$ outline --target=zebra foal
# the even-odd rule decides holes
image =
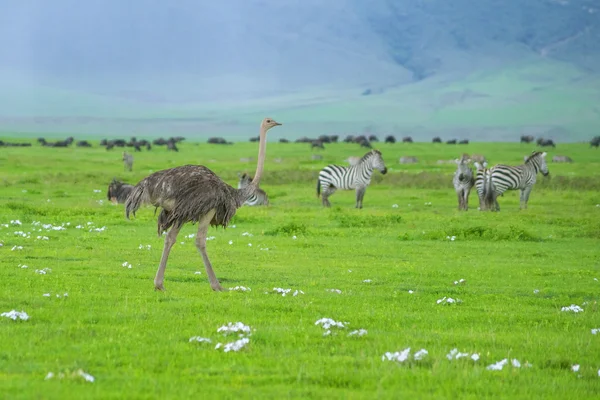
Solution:
[[[122,160],[124,163],[124,169],[130,171],[132,171],[133,161],[133,156],[130,154],[126,152],[123,152],[123,155]]]
[[[511,166],[499,164],[493,167],[489,170],[490,178],[490,184],[485,186],[484,191],[484,197],[491,199],[493,195],[494,208],[491,209],[499,212],[500,208],[496,198],[508,190],[520,190],[520,209],[526,209],[529,197],[532,189],[537,179],[537,175],[540,171],[544,176],[548,176],[549,172],[546,160],[547,152],[533,151],[531,155],[526,159],[524,164],[517,166]],[[492,189],[493,193],[488,192],[488,186]]]
[[[329,165],[320,170],[317,182],[317,197],[321,196],[323,206],[330,207],[331,205],[328,199],[337,189],[346,190],[350,190],[354,189],[356,192],[356,208],[362,208],[363,200],[365,192],[371,181],[371,177],[374,169],[378,169],[383,175],[388,172],[381,154],[380,150],[371,150],[360,159],[357,164],[347,167],[335,165]]]
[[[265,205],[269,205],[268,197],[265,191],[259,188],[255,192],[249,199],[244,202],[244,205],[253,206]],[[246,173],[240,174],[238,173],[239,180],[238,185],[238,189],[241,189],[247,186],[251,183],[253,178]]]
[[[458,210],[468,210],[468,198],[471,190],[475,182],[474,176],[469,164],[471,160],[464,155],[460,159],[456,159],[457,168],[453,177],[453,185],[458,198]]]

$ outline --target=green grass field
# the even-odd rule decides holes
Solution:
[[[575,159],[573,164],[549,164],[551,179],[538,178],[526,211],[519,211],[518,193],[510,192],[500,198],[501,213],[479,213],[476,192],[471,192],[469,212],[459,212],[451,181],[454,165],[436,162],[456,158],[463,152],[485,154],[491,163],[519,164],[533,146],[499,143],[452,146],[425,143],[378,145],[390,170],[386,176],[375,172],[361,211],[354,208],[354,192],[338,192],[330,198],[333,208],[324,210],[315,194],[316,176],[322,166],[365,153],[354,144],[327,145],[322,161],[312,161],[308,145],[269,143],[263,188],[270,196],[270,207],[241,207],[227,230],[210,228],[207,246],[217,276],[224,287],[246,286],[252,291],[212,292],[192,237],[198,227],[186,224],[172,250],[165,278],[166,292],[154,292],[153,280],[162,250],[152,206],[141,209],[134,220],[125,220],[123,205],[112,205],[106,198],[106,188],[113,176],[134,184],[153,171],[190,163],[206,165],[233,186],[240,171],[254,172],[255,164],[239,161],[243,157],[256,157],[257,144],[239,143],[229,146],[183,143],[176,155],[161,148],[135,154],[134,172],[123,172],[120,151],[93,149],[0,148],[0,312],[24,311],[31,317],[25,322],[0,317],[0,397],[8,399],[293,398],[501,398],[588,399],[600,397],[600,333],[593,335],[591,329],[600,328],[598,301],[600,294],[600,152],[584,144],[561,145],[547,155],[565,154]],[[253,328],[248,345],[237,353],[214,348],[239,338],[216,333],[220,325],[239,321]],[[383,354],[407,349],[429,351],[422,360],[382,361]],[[349,323],[328,336],[314,323],[323,317]],[[448,360],[447,355],[454,348],[480,357]],[[418,156],[420,163],[408,166],[397,164],[400,155]],[[505,358],[508,362],[500,372],[485,368]],[[585,309],[579,313],[560,311],[573,303]],[[92,384],[75,373],[81,369],[96,378]],[[293,289],[286,297],[271,292],[275,287]],[[444,296],[462,301],[456,304],[436,304]],[[212,343],[189,342],[194,335],[212,339]],[[357,329],[367,329],[365,337],[347,336]]]

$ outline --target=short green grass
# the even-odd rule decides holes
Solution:
[[[122,205],[114,206],[106,200],[106,185],[115,176],[133,184],[153,171],[189,163],[205,164],[234,186],[237,172],[254,172],[254,163],[240,162],[240,157],[256,157],[256,144],[238,143],[228,147],[184,142],[176,155],[161,148],[135,154],[134,172],[123,172],[119,151],[94,149],[4,148],[0,150],[0,225],[0,264],[0,311],[24,310],[31,320],[18,322],[0,317],[0,394],[7,399],[53,398],[369,398],[596,398],[600,393],[600,335],[592,335],[591,328],[600,328],[598,301],[600,290],[600,184],[598,151],[582,144],[563,145],[548,153],[569,155],[576,161],[569,165],[550,163],[551,179],[540,179],[532,193],[529,210],[518,211],[518,193],[510,192],[500,199],[501,213],[480,213],[472,191],[469,212],[459,212],[451,183],[453,165],[436,163],[467,152],[485,154],[492,163],[518,164],[533,146],[501,143],[454,146],[423,143],[379,145],[391,172],[384,176],[376,172],[361,210],[354,209],[354,193],[340,191],[331,197],[332,209],[322,208],[315,192],[315,176],[323,165],[366,152],[351,144],[328,145],[321,161],[312,161],[308,145],[270,143],[263,185],[271,200],[270,207],[241,207],[228,230],[211,228],[208,252],[223,287],[247,286],[251,292],[212,293],[192,238],[197,226],[185,225],[172,252],[165,279],[166,292],[154,292],[152,282],[163,246],[157,235],[153,207],[141,208],[135,220],[125,220]],[[216,333],[221,324],[240,321],[255,329],[246,348],[229,353],[214,349],[216,343],[236,340]],[[382,361],[382,354],[408,348],[430,352],[424,360],[402,363]],[[348,328],[326,337],[314,321],[326,317],[349,323]],[[505,366],[502,371],[487,371],[486,366],[506,358],[532,363],[531,368]],[[446,356],[452,348],[481,355],[479,360],[448,360]],[[303,290],[299,296],[266,294],[275,287]],[[415,155],[421,160],[417,165],[398,165],[401,155]],[[96,377],[93,384],[71,375],[79,368]],[[436,301],[444,296],[462,300],[458,305],[438,305]],[[582,305],[583,313],[561,312],[561,306]],[[211,338],[212,344],[188,342],[193,335]],[[362,328],[369,331],[365,337],[348,337],[348,332]],[[40,224],[65,225],[66,230],[48,230]],[[43,379],[50,372],[66,374],[64,378]],[[36,274],[35,269],[51,268],[47,275]],[[30,232],[30,239],[18,235],[14,231]],[[570,369],[580,363],[579,373]],[[9,224],[18,218],[20,226]]]

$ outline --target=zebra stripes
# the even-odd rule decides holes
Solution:
[[[124,163],[124,169],[130,171],[132,171],[133,161],[133,156],[130,154],[126,152],[123,152],[123,155],[122,160]]]
[[[268,197],[265,191],[259,188],[257,188],[256,192],[247,200],[244,203],[244,205],[253,206],[265,205],[269,205]],[[250,184],[253,178],[245,173],[241,175],[239,173],[238,175],[240,178],[238,185],[238,189],[242,189]]]
[[[458,210],[468,210],[468,198],[475,181],[472,170],[468,164],[471,160],[467,157],[463,157],[456,160],[457,168],[453,177],[453,185],[458,198]]]
[[[494,206],[492,210],[500,211],[497,201],[497,197],[502,195],[506,190],[520,190],[520,209],[526,209],[529,196],[537,178],[537,174],[540,172],[545,176],[550,175],[545,158],[547,153],[545,152],[534,151],[526,160],[523,165],[515,166],[511,166],[499,164],[489,169],[490,183],[484,187],[484,196],[487,200],[493,198]]]
[[[346,190],[350,190],[354,189],[356,192],[356,208],[362,208],[363,199],[367,187],[370,183],[372,174],[374,169],[378,169],[383,174],[388,173],[380,151],[376,150],[371,150],[360,159],[357,164],[349,167],[334,165],[329,165],[320,170],[317,182],[317,197],[322,196],[322,205],[329,208],[331,205],[328,199],[337,189]]]
[[[490,170],[487,166],[487,162],[480,163],[476,161],[474,164],[476,168],[475,185],[479,200],[479,210],[481,211],[490,210],[495,207],[496,198],[491,178]]]

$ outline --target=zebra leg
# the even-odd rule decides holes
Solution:
[[[327,198],[335,192],[335,188],[332,186],[328,186],[330,187],[323,187],[322,190],[322,202],[323,206],[328,207],[332,206]]]
[[[365,192],[366,192],[366,188],[356,188],[356,208],[362,209],[362,204]]]
[[[523,189],[521,189],[520,198],[520,208],[523,209],[527,209],[527,205],[528,199],[532,189],[532,186],[530,186]]]
[[[463,208],[463,197],[461,191],[457,191],[458,203],[458,209],[460,212]]]

